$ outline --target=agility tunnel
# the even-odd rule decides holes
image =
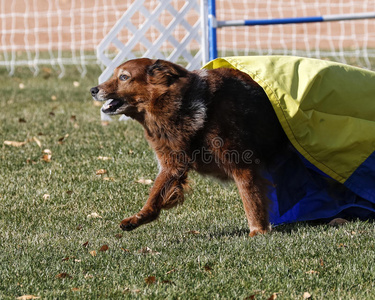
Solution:
[[[277,158],[277,164],[264,175],[273,183],[270,193],[272,204],[270,221],[275,225],[283,223],[340,217],[365,219],[375,216],[375,72],[338,63],[315,59],[287,56],[252,56],[250,57],[229,57],[215,59],[203,67],[207,69],[223,68],[234,68],[246,73],[264,89],[292,146],[293,150]]]

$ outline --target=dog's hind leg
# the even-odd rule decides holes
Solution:
[[[252,237],[258,234],[263,234],[271,230],[268,217],[269,199],[266,197],[268,181],[260,176],[256,170],[244,169],[237,169],[233,171],[233,177],[239,190],[250,229],[250,236]]]
[[[162,170],[157,177],[151,190],[147,201],[142,209],[138,213],[131,217],[125,219],[121,222],[120,226],[123,230],[128,231],[132,230],[144,224],[154,221],[159,216],[161,209],[167,209],[183,202],[183,189],[186,184],[187,176],[186,172],[179,176],[174,175],[170,172]]]

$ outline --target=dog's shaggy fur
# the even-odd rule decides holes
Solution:
[[[101,110],[107,114],[124,114],[136,120],[144,126],[146,138],[156,154],[160,169],[147,201],[143,208],[134,216],[124,219],[120,225],[123,230],[132,230],[143,224],[153,221],[159,216],[161,209],[168,209],[183,202],[188,173],[190,170],[224,179],[233,179],[238,187],[250,229],[250,236],[269,231],[267,188],[268,182],[261,175],[262,169],[272,163],[274,156],[289,144],[282,128],[266,95],[262,88],[246,74],[237,70],[225,68],[210,70],[201,70],[190,72],[178,65],[165,61],[142,58],[128,61],[116,68],[113,77],[106,82],[90,90],[94,100],[106,101]]]

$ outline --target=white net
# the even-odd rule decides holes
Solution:
[[[98,44],[117,20],[128,7],[130,1],[110,0],[87,0],[83,1],[69,0],[0,0],[0,30],[1,34],[0,53],[0,66],[5,66],[12,75],[17,66],[29,66],[34,73],[38,73],[40,65],[49,64],[61,70],[61,75],[64,75],[64,65],[76,65],[84,76],[86,69],[86,65],[97,62],[94,50]]]
[[[296,55],[329,59],[363,67],[375,69],[375,19],[302,24],[278,25],[245,27],[227,27],[218,29],[218,48],[220,56],[233,55],[269,54]],[[368,12],[375,12],[375,1],[349,0],[332,0],[328,1],[318,0],[285,0],[281,1],[271,0],[233,0],[229,1],[217,0],[216,5],[217,20],[271,19],[316,16],[338,14],[348,14]]]
[[[95,52],[99,44],[107,35],[116,23],[131,6],[140,2],[132,0],[87,0],[83,1],[75,0],[0,0],[0,67],[6,67],[10,74],[14,73],[18,66],[28,66],[33,73],[37,74],[42,65],[50,65],[57,69],[63,77],[66,65],[75,65],[83,76],[86,72],[86,66],[92,64],[102,64],[98,60]],[[170,7],[158,17],[159,27],[155,25],[149,27],[143,34],[149,43],[137,43],[125,59],[141,56],[152,48],[154,44],[163,33],[160,28],[168,30],[167,26],[174,18],[173,12],[179,10],[185,5],[186,1],[180,0],[173,0]],[[176,43],[183,42],[187,32],[196,28],[188,27],[188,23],[192,26],[196,24],[200,17],[199,9],[184,15],[186,22],[174,27],[170,38],[160,43],[158,52],[166,56],[176,48]],[[156,0],[146,0],[144,5],[146,9],[140,10],[132,15],[128,25],[118,35],[118,39],[125,45],[128,40],[134,38],[134,32],[143,25],[152,12],[164,1]],[[105,51],[110,60],[117,55],[119,50],[113,43]],[[189,52],[197,52],[200,48],[200,41],[193,41],[186,46]]]
[[[42,65],[50,65],[58,70],[63,77],[66,65],[75,65],[83,76],[86,72],[86,66],[92,64],[102,64],[97,60],[95,49],[131,5],[140,2],[133,0],[0,0],[0,67],[5,67],[11,75],[20,66],[28,66],[33,73],[37,74]],[[287,54],[326,58],[375,69],[375,19],[364,20],[306,24],[224,28],[218,30],[218,47],[220,55]],[[253,19],[299,17],[332,14],[345,14],[375,11],[375,2],[358,0],[286,0],[282,1],[270,0],[216,0],[217,20]],[[148,27],[140,41],[123,60],[148,53],[157,54],[167,57],[175,50],[176,43],[183,43],[185,35],[192,30],[183,24],[174,27],[170,37],[161,41],[160,37],[168,31],[168,24],[174,20],[172,9],[168,9],[157,18],[159,24]],[[125,45],[143,25],[150,15],[163,0],[144,0],[148,13],[140,11],[132,15],[128,25],[118,35],[118,39]],[[183,16],[194,30],[200,16],[196,9]],[[195,39],[185,45],[187,50],[196,60],[196,54],[201,48],[200,42]],[[105,49],[105,55],[112,60],[118,53],[118,48],[114,45]],[[187,1],[177,0],[169,0],[177,12],[185,5]],[[148,43],[141,43],[147,39]],[[157,50],[154,43],[158,44]]]

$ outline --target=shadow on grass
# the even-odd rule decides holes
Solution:
[[[325,231],[332,227],[339,227],[343,225],[332,225],[328,224],[334,219],[331,218],[329,219],[322,219],[310,221],[299,222],[287,224],[284,224],[273,227],[272,231],[275,232],[285,233],[290,234],[298,231],[302,229],[315,228],[316,228],[322,231]],[[375,218],[371,218],[363,219],[356,217],[346,217],[342,219],[346,219],[348,223],[358,222],[365,222],[371,224],[375,223]]]
[[[245,226],[242,227],[234,228],[233,227],[229,228],[220,229],[214,228],[216,229],[207,229],[204,234],[196,235],[199,237],[205,239],[213,239],[230,238],[234,238],[249,237],[250,229]],[[313,227],[317,227],[321,226],[321,230],[325,230],[330,227],[327,226],[328,222],[324,221],[311,221],[309,222],[300,222],[296,223],[284,224],[273,227],[271,232],[269,234],[275,233],[275,232],[288,234],[288,235],[299,231],[302,229],[307,229]]]
[[[321,230],[325,230],[325,227],[328,228],[327,225],[328,223],[324,221],[312,221],[308,222],[302,222],[286,224],[279,225],[272,228],[271,234],[275,232],[281,233],[290,234],[294,233],[303,229],[314,227],[321,227]],[[249,236],[250,230],[244,227],[244,228],[232,229],[217,231],[213,231],[210,232],[205,235],[211,239],[214,239],[226,237],[245,237]]]
[[[232,229],[217,231],[215,231],[207,233],[207,236],[211,239],[216,239],[226,237],[241,237],[248,236],[250,232],[250,230],[246,228],[240,228],[236,229]]]
[[[287,224],[283,224],[273,227],[270,234],[275,233],[280,233],[290,235],[302,230],[315,228],[320,231],[326,231],[333,227],[339,227],[343,225],[329,225],[329,222],[333,219],[320,219],[318,220],[308,221],[292,223]],[[247,228],[243,227],[244,228],[238,228],[236,229],[230,228],[222,230],[219,230],[208,232],[206,236],[211,239],[219,239],[225,237],[247,237],[251,231]],[[367,219],[363,220],[358,218],[346,218],[349,224],[357,221],[364,222],[371,224],[375,223],[375,218]]]
[[[319,227],[323,230],[326,226],[327,229],[328,222],[323,220],[318,220],[314,221],[310,221],[300,222],[293,223],[283,224],[273,227],[272,231],[275,232],[285,233],[290,234],[299,230],[314,227]]]

